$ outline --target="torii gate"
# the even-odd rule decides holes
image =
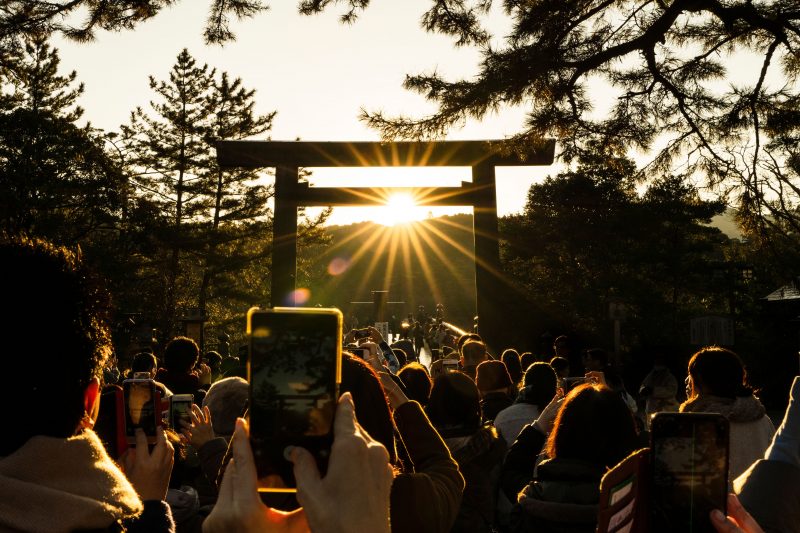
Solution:
[[[503,278],[499,256],[495,167],[547,165],[553,164],[555,141],[549,140],[531,149],[527,154],[501,154],[502,140],[479,141],[397,142],[389,143],[365,142],[235,141],[218,141],[217,146],[218,163],[223,168],[251,168],[276,167],[271,289],[272,305],[285,304],[295,289],[297,253],[297,208],[301,206],[353,206],[382,205],[381,196],[375,192],[399,189],[380,187],[350,188],[312,187],[298,181],[300,167],[465,166],[472,167],[472,182],[462,182],[461,187],[410,187],[419,206],[471,206],[473,210],[476,298],[477,313],[480,318],[480,333],[490,347],[501,348],[503,301],[512,294],[508,289],[511,285]]]

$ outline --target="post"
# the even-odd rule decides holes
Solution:
[[[498,356],[501,345],[503,324],[501,306],[505,287],[501,280],[501,271],[499,251],[495,175],[495,168],[493,164],[482,163],[472,167],[473,185],[480,189],[481,194],[475,198],[473,218],[477,312],[480,322],[480,333],[493,355]]]
[[[295,289],[297,252],[297,200],[295,192],[298,176],[298,167],[277,166],[276,170],[275,187],[275,204],[273,224],[273,239],[271,283],[271,302],[273,306],[295,306],[294,293]]]

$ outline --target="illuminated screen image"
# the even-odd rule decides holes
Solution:
[[[715,532],[708,515],[715,509],[724,510],[727,491],[728,447],[728,426],[724,418],[711,416],[703,419],[674,419],[662,420],[660,429],[654,421],[653,458],[652,511],[651,524],[654,532]]]
[[[291,464],[283,458],[283,451],[287,445],[300,445],[314,454],[321,472],[325,471],[332,441],[333,420],[338,394],[337,372],[340,338],[338,317],[330,314],[274,313],[253,313],[251,320],[250,386],[251,390],[250,415],[251,440],[258,471],[260,488],[276,490],[295,487]]]

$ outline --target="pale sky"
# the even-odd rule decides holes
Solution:
[[[245,87],[256,89],[257,110],[263,113],[278,111],[270,136],[274,140],[359,141],[378,140],[378,135],[357,120],[360,108],[419,116],[433,109],[422,97],[401,88],[405,74],[436,71],[449,77],[468,76],[475,71],[479,57],[475,48],[454,49],[451,39],[422,31],[419,26],[420,15],[430,6],[430,0],[375,0],[354,25],[340,25],[336,7],[320,15],[305,17],[298,14],[293,0],[274,0],[270,10],[254,18],[232,24],[238,40],[223,47],[203,45],[202,34],[208,2],[184,0],[132,31],[98,34],[98,40],[89,44],[77,44],[57,39],[64,71],[75,69],[87,88],[80,104],[86,109],[86,119],[108,131],[117,130],[137,105],[147,109],[154,95],[148,85],[148,75],[165,80],[180,51],[185,47],[198,62],[242,78]],[[391,169],[391,173],[373,169],[314,170],[313,184],[329,186],[358,186],[369,176],[382,181],[369,180],[370,186],[454,185],[470,179],[468,169]],[[530,184],[556,172],[555,167],[498,168],[498,207],[500,215],[521,211]],[[512,109],[452,131],[447,138],[453,140],[505,138],[521,130],[525,111]],[[336,208],[330,223],[345,223],[380,216],[373,208]],[[438,215],[468,209],[439,208],[431,210]],[[499,15],[496,35],[503,36],[503,18]]]

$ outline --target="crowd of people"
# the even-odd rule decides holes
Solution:
[[[739,355],[722,347],[703,347],[688,361],[685,401],[678,403],[678,380],[659,359],[636,393],[628,392],[603,349],[582,353],[583,373],[571,377],[565,337],[555,340],[552,357],[545,361],[509,348],[495,358],[476,332],[453,341],[446,357],[423,366],[405,342],[390,348],[375,327],[362,340],[346,334],[330,456],[323,476],[309,450],[289,446],[283,454],[293,465],[297,493],[260,494],[247,418],[249,387],[243,362],[214,353],[201,354],[195,341],[185,337],[171,339],[160,358],[146,352],[135,355],[128,369],[110,368],[112,346],[107,325],[110,305],[105,292],[86,270],[78,254],[37,240],[7,238],[0,244],[7,298],[1,324],[11,344],[6,362],[10,377],[0,389],[5,423],[0,438],[0,531],[299,532],[594,532],[597,528],[601,478],[631,453],[647,446],[650,415],[665,411],[721,413],[730,423],[730,490],[727,513],[711,512],[707,524],[720,532],[800,531],[800,377],[795,379],[784,418],[776,429],[750,385]],[[159,429],[151,443],[140,429],[128,449],[119,449],[101,430],[105,402],[120,391],[117,381],[143,375],[154,381],[162,398],[191,394],[195,402],[187,419]]]

